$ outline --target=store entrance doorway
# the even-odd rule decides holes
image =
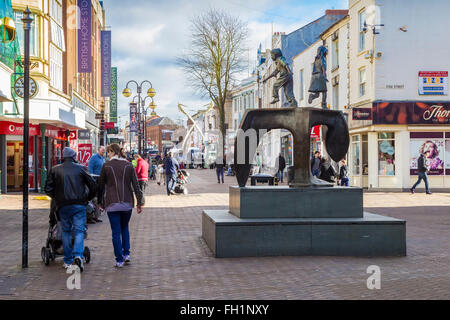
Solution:
[[[7,187],[8,191],[22,191],[23,177],[23,141],[8,141],[7,144]]]

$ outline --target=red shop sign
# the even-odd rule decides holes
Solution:
[[[320,130],[321,126],[319,125],[317,126],[315,126],[311,128],[311,131],[310,136],[313,138],[320,138]]]
[[[105,122],[105,129],[114,129],[115,127],[115,123],[113,122]]]
[[[78,162],[83,165],[88,166],[89,161],[92,156],[92,144],[79,144],[78,147]]]
[[[50,137],[55,139],[67,141],[66,134],[63,130],[57,127],[52,126],[48,125],[45,132],[45,136]]]
[[[18,123],[6,121],[0,121],[0,134],[9,135],[22,135],[24,134],[23,123]],[[40,135],[40,129],[39,125],[31,125],[30,123],[29,128],[29,135],[32,136],[36,135]]]

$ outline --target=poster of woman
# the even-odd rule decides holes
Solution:
[[[446,167],[445,165],[446,171],[446,175],[450,175],[450,140],[446,140],[445,145],[445,151]]]
[[[426,151],[430,151],[429,157],[427,159],[427,164],[430,170],[428,175],[444,175],[444,161],[439,157],[442,157],[444,152],[444,140],[433,140],[411,140],[411,156],[410,175],[417,175],[417,161],[418,157]]]

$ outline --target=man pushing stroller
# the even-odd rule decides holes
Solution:
[[[67,268],[74,263],[79,267],[81,272],[84,270],[84,266],[83,257],[86,215],[86,206],[89,201],[93,199],[96,193],[96,183],[83,166],[76,163],[76,152],[70,148],[67,147],[63,149],[63,163],[59,165],[52,167],[48,175],[45,191],[47,195],[54,199],[61,223],[63,232],[62,236],[64,257],[64,267]],[[74,233],[74,240],[72,245],[72,230]]]

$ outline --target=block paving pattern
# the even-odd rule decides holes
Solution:
[[[146,208],[141,216],[134,212],[130,223],[132,263],[121,269],[115,269],[110,227],[107,216],[102,216],[103,222],[89,226],[88,237],[84,244],[91,248],[92,261],[81,275],[81,290],[68,290],[65,283],[69,276],[62,267],[62,258],[58,258],[48,266],[43,265],[40,255],[40,249],[45,243],[48,225],[49,201],[35,200],[36,194],[30,195],[29,230],[29,269],[21,270],[22,195],[1,195],[0,202],[0,299],[87,299],[155,299],[159,300],[176,299],[268,299],[450,299],[450,193],[436,193],[432,195],[401,193],[364,193],[364,206],[366,211],[407,220],[407,257],[356,258],[352,257],[271,257],[215,259],[201,237],[201,215],[203,209],[223,209],[228,207],[228,186],[237,184],[234,177],[225,177],[225,184],[217,184],[214,170],[191,170],[190,195],[166,196],[164,187],[151,180],[146,197]],[[366,284],[369,275],[365,272],[370,264],[381,267],[381,290],[368,290]]]

